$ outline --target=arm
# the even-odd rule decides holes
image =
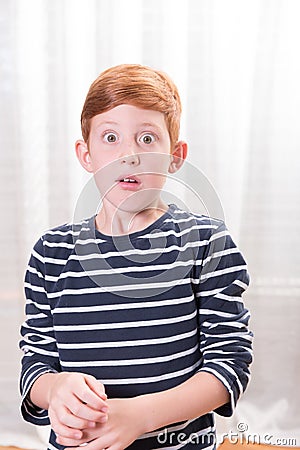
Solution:
[[[44,257],[43,241],[41,238],[34,247],[29,262],[25,277],[26,315],[26,319],[21,327],[21,332],[22,338],[20,342],[20,347],[23,352],[22,365],[20,380],[20,389],[22,396],[21,412],[25,420],[38,425],[44,425],[49,424],[49,418],[47,410],[40,406],[33,404],[30,398],[29,393],[33,385],[38,378],[44,374],[50,373],[54,374],[61,371],[56,343],[54,333],[51,313],[46,291]]]
[[[225,404],[229,401],[229,393],[222,383],[214,376],[208,373],[203,372],[199,372],[183,383],[169,390],[138,397],[136,399],[140,406],[141,411],[147,411],[145,427],[145,433],[174,423],[192,419],[203,415]]]
[[[94,425],[94,421],[100,421],[106,420],[106,398],[103,385],[93,377],[79,373],[63,373],[60,366],[59,357],[54,331],[51,311],[47,293],[47,288],[43,240],[41,239],[34,247],[29,263],[25,278],[26,310],[27,318],[21,328],[22,339],[20,345],[23,352],[21,380],[20,384],[22,396],[22,402],[21,409],[24,419],[38,425],[51,424],[53,430],[66,436],[82,436],[81,429]]]
[[[200,371],[210,373],[223,383],[230,395],[230,402],[214,410],[219,414],[225,416],[231,416],[238,400],[247,387],[250,377],[249,367],[252,361],[252,343],[253,335],[248,326],[250,315],[242,300],[242,296],[249,283],[249,276],[244,258],[237,248],[223,222],[212,235],[206,252],[203,259],[203,265],[195,280],[195,294],[198,300],[200,340],[200,351],[203,356],[203,364]]]

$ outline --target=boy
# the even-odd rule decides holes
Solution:
[[[166,74],[140,65],[121,65],[106,70],[92,84],[86,98],[81,117],[83,140],[76,141],[76,154],[83,167],[93,174],[101,196],[101,206],[98,214],[78,224],[67,224],[49,231],[38,241],[33,250],[25,280],[27,319],[23,325],[21,347],[24,351],[21,380],[23,417],[30,422],[41,425],[50,423],[52,428],[49,445],[50,450],[85,445],[87,450],[156,449],[188,449],[213,448],[215,444],[213,411],[226,416],[230,415],[240,395],[248,383],[252,336],[247,327],[249,315],[240,299],[249,281],[245,263],[221,221],[183,211],[173,205],[166,205],[160,196],[166,177],[179,169],[186,158],[188,144],[178,140],[181,106],[177,89]]]

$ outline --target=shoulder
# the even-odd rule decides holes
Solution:
[[[171,205],[169,209],[167,217],[164,222],[164,227],[175,228],[182,230],[196,230],[201,231],[201,236],[209,236],[226,230],[226,226],[223,220],[205,215],[196,213],[179,208],[175,205]]]
[[[41,238],[44,240],[54,241],[61,242],[59,241],[66,242],[73,242],[77,239],[79,235],[84,234],[91,231],[91,226],[93,217],[74,223],[72,222],[63,224],[45,231]]]
[[[41,255],[47,253],[53,249],[60,247],[66,250],[72,250],[74,247],[78,239],[84,237],[90,236],[92,231],[91,226],[93,219],[93,217],[74,223],[65,223],[47,230],[43,233],[35,244],[33,248],[33,253],[37,252]]]

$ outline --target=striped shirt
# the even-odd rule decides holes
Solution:
[[[76,224],[66,224],[46,232],[34,246],[25,277],[26,309],[27,318],[21,329],[22,339],[19,345],[23,351],[21,381],[22,402],[21,409],[24,419],[38,425],[49,424],[48,413],[32,404],[28,394],[33,383],[42,373],[66,371],[83,372],[94,376],[104,384],[108,397],[124,398],[166,390],[183,382],[199,371],[209,372],[218,378],[229,391],[231,401],[215,411],[229,417],[249,380],[249,368],[252,358],[251,346],[252,334],[248,329],[249,311],[244,307],[241,296],[248,284],[249,279],[245,262],[222,221],[184,211],[171,204],[167,212],[146,229],[124,236],[106,236],[95,229],[95,216]],[[145,434],[128,447],[133,450],[215,448],[213,412],[192,420],[174,424],[164,429]],[[48,449],[61,449],[52,431]]]

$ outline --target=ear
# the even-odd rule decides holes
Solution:
[[[75,144],[75,149],[77,157],[80,163],[84,169],[91,173],[93,172],[93,168],[89,150],[86,142],[82,140],[77,140]]]
[[[178,171],[180,169],[184,162],[187,156],[187,152],[188,148],[187,143],[183,141],[178,141],[175,145],[171,155],[171,162],[169,168],[169,173],[174,173]]]

